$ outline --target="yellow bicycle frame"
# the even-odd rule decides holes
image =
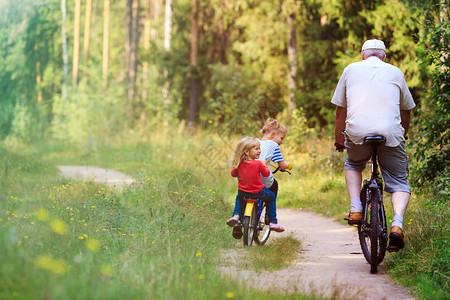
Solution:
[[[246,205],[244,213],[244,216],[248,216],[251,217],[254,205],[255,204],[257,200],[251,199],[245,199]]]
[[[244,214],[244,216],[248,216],[251,217],[253,209],[254,203],[255,202],[247,202]]]

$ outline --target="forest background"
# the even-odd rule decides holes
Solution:
[[[94,148],[99,144],[113,141],[115,137],[143,137],[171,128],[193,135],[214,135],[226,140],[230,136],[255,135],[267,117],[274,117],[289,125],[289,142],[296,151],[309,151],[302,146],[308,141],[332,137],[334,108],[330,101],[339,76],[345,66],[360,59],[360,49],[364,39],[381,38],[387,46],[387,61],[402,69],[417,105],[408,142],[411,159],[411,181],[417,193],[424,195],[423,205],[433,214],[441,216],[448,214],[450,161],[449,136],[449,2],[441,0],[406,1],[283,0],[203,0],[0,0],[0,146],[6,149],[22,148],[46,142],[59,143]],[[433,258],[430,274],[442,284],[448,276],[448,245],[446,239],[438,244],[446,255]],[[440,223],[429,229],[448,232],[448,223]]]
[[[334,108],[330,101],[336,83],[345,65],[360,60],[360,48],[363,41],[372,38],[383,39],[388,49],[387,61],[399,67],[404,73],[417,105],[411,138],[413,143],[418,143],[416,159],[419,167],[416,174],[422,183],[444,173],[449,158],[448,135],[448,3],[444,1],[301,1],[213,0],[207,1],[109,0],[99,1],[85,0],[28,0],[20,1],[0,0],[0,86],[1,92],[0,139],[28,143],[49,138],[77,143],[83,143],[129,130],[144,132],[156,127],[184,123],[191,127],[242,134],[245,127],[254,133],[266,117],[279,117],[293,127],[299,145],[306,132],[328,135],[333,122]]]

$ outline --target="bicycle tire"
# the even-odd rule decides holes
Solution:
[[[369,193],[370,196],[368,200],[370,204],[370,230],[369,234],[371,246],[370,244],[371,251],[370,249],[370,263],[371,267],[370,272],[371,274],[377,273],[378,259],[378,252],[379,246],[378,244],[379,230],[378,230],[380,222],[379,217],[379,208],[378,203],[379,205],[378,193],[372,194],[374,193]]]
[[[252,238],[249,239],[250,231],[250,217],[248,216],[244,216],[243,227],[243,242],[244,246],[251,246],[252,240]]]
[[[370,207],[368,207],[368,211],[364,211],[363,218],[363,224],[358,226],[358,234],[361,247],[364,256],[367,262],[371,265],[371,245],[369,233],[370,231],[370,214]],[[380,231],[378,231],[378,250],[377,252],[378,262],[379,265],[384,259],[386,251],[387,241],[381,234],[380,236]],[[361,192],[361,198],[363,209],[365,208],[367,188],[363,188]],[[382,221],[382,211],[380,206],[378,210],[378,220]],[[382,196],[381,195],[380,191],[377,191],[377,198]],[[378,230],[381,230],[382,225],[380,222],[378,225]]]
[[[381,190],[378,191],[380,199],[379,203],[380,203],[378,211],[379,223],[379,234],[378,238],[379,243],[378,252],[378,264],[380,264],[384,259],[386,253],[387,247],[387,235],[385,234],[386,230],[386,220],[384,215],[383,217],[382,202],[382,198],[381,200],[382,195]]]
[[[259,245],[264,245],[267,241],[270,235],[271,230],[270,229],[269,224],[266,224],[265,219],[266,210],[266,206],[264,206],[261,212],[260,217],[257,221],[256,224],[256,228],[254,236],[255,242]]]
[[[370,263],[370,240],[368,234],[368,227],[369,221],[368,217],[370,217],[370,211],[369,214],[367,209],[366,211],[366,199],[367,189],[365,185],[361,191],[360,198],[362,203],[363,209],[363,223],[358,225],[358,233],[361,249],[365,258],[368,263]]]

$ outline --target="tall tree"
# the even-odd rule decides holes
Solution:
[[[83,47],[84,51],[84,57],[83,55],[84,61],[83,65],[84,67],[83,72],[85,76],[87,73],[89,55],[90,41],[91,22],[92,20],[92,0],[86,0],[85,15],[84,39],[84,43]]]
[[[128,87],[127,88],[128,99],[131,100],[134,98],[135,94],[136,83],[137,65],[137,58],[138,40],[139,36],[138,32],[140,0],[127,0],[127,21],[126,50],[126,61],[127,83]]]
[[[164,49],[167,51],[171,50],[170,49],[172,31],[172,1],[174,0],[166,0],[165,5],[165,14],[164,33]]]
[[[62,45],[63,51],[63,76],[62,91],[62,95],[63,99],[67,99],[68,95],[67,93],[68,73],[68,52],[67,45],[66,24],[66,0],[61,0],[61,13],[62,17],[61,30]]]
[[[169,52],[171,48],[172,30],[172,0],[166,0],[165,4],[164,35],[164,48],[166,52]],[[169,88],[171,84],[169,80],[167,79],[168,77],[168,71],[167,66],[164,66],[163,71],[163,75],[166,79],[163,86],[163,92],[162,92],[165,105],[167,106],[168,105],[170,101],[169,94]]]
[[[152,7],[152,0],[147,0],[147,5],[144,26],[144,46],[145,54],[149,55],[148,54],[150,48],[151,34],[151,29]],[[147,94],[148,92],[145,84],[148,79],[149,65],[148,60],[143,61],[142,73],[143,77],[142,78],[144,83],[143,85],[142,94],[142,98],[144,102],[147,98]]]
[[[199,9],[199,5],[198,0],[191,0],[192,9],[191,12],[191,42],[190,63],[191,71],[189,101],[189,117],[188,122],[189,126],[194,126],[197,116],[198,104],[199,100],[200,84],[199,73],[197,68],[198,64],[199,38],[199,26],[198,21]]]
[[[296,76],[298,64],[297,53],[297,38],[296,15],[292,12],[288,17],[288,58],[289,64],[288,87],[289,96],[288,103],[288,109],[289,117],[291,117],[295,109],[296,109],[295,92],[297,88],[296,80]]]
[[[36,62],[36,83],[37,95],[37,99],[38,103],[41,103],[42,101],[42,96],[41,77],[42,79],[41,72],[41,64],[39,59],[37,59]],[[36,53],[39,53],[39,48],[37,40],[35,43],[35,48],[34,48]],[[35,56],[38,57],[38,55]]]
[[[80,37],[80,30],[81,8],[81,0],[75,0],[74,22],[74,40],[73,57],[72,78],[72,82],[74,87],[76,87],[78,82],[79,60]]]
[[[103,45],[102,66],[102,70],[103,88],[106,88],[108,83],[108,78],[109,56],[109,40],[110,36],[109,32],[110,18],[110,0],[104,0],[104,9],[103,32]]]

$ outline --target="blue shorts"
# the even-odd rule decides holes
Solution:
[[[395,147],[388,147],[384,145],[378,146],[377,154],[380,167],[385,186],[385,191],[390,193],[397,192],[406,192],[410,193],[411,189],[408,182],[408,160],[405,149],[405,143],[403,142]],[[365,168],[372,154],[372,149],[371,145],[364,144],[360,145],[356,145],[347,138],[345,142],[345,145],[347,149],[347,155],[344,166],[345,170],[348,170],[362,172]]]

